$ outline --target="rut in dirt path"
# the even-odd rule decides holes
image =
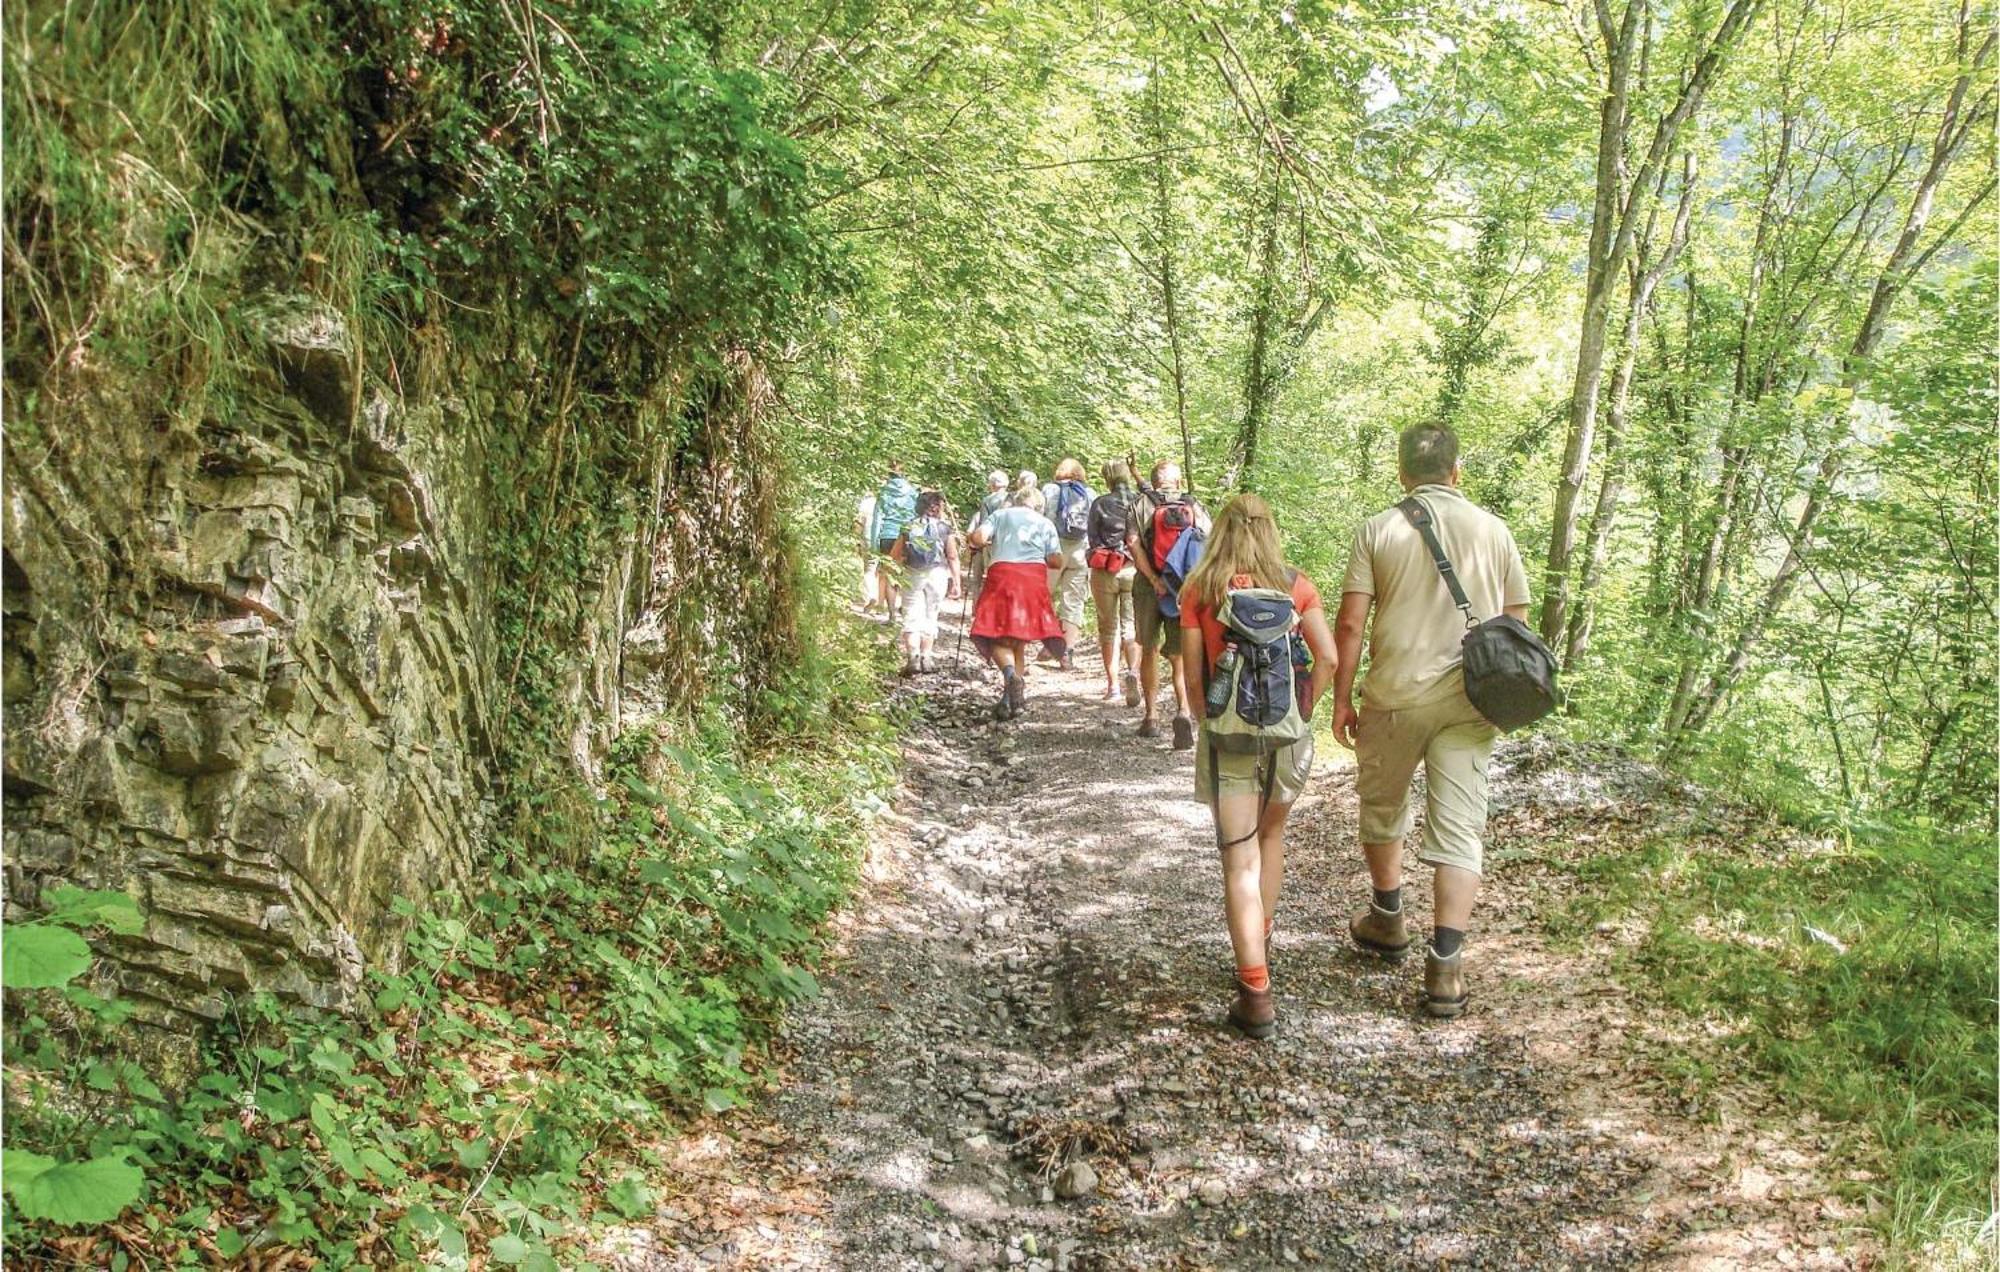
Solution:
[[[988,721],[989,685],[968,667],[924,678],[920,716],[906,743],[905,830],[882,841],[823,998],[794,1012],[785,1032],[799,1059],[772,1113],[786,1136],[784,1172],[811,1179],[824,1198],[817,1220],[758,1265],[863,1268],[1278,1266],[1305,1263],[1367,1268],[1624,1266],[1650,1261],[1685,1236],[1688,1211],[1645,1206],[1661,1189],[1682,1188],[1631,1127],[1574,1111],[1569,1076],[1541,1063],[1507,1007],[1534,1001],[1534,984],[1502,992],[1474,965],[1475,1011],[1455,1022],[1419,1017],[1420,964],[1385,965],[1350,949],[1345,918],[1365,894],[1354,843],[1351,769],[1326,755],[1295,815],[1290,865],[1271,958],[1281,1031],[1273,1043],[1249,1043],[1221,1023],[1233,982],[1210,823],[1193,796],[1191,755],[1133,735],[1133,710],[1097,700],[1098,679],[1038,671],[1025,718],[1007,726]],[[1410,873],[1412,917],[1429,914],[1424,871]]]

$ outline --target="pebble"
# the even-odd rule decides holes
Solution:
[[[1066,1200],[1090,1195],[1098,1186],[1098,1175],[1086,1160],[1076,1159],[1065,1166],[1055,1179],[1055,1192]]]
[[[1228,1189],[1221,1180],[1210,1179],[1205,1181],[1199,1186],[1197,1194],[1202,1205],[1209,1207],[1219,1207],[1228,1200]]]

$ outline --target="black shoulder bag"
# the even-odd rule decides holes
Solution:
[[[1474,617],[1469,600],[1435,532],[1431,514],[1422,502],[1411,496],[1397,506],[1422,537],[1453,600],[1464,615],[1467,629],[1461,645],[1466,696],[1482,716],[1504,732],[1523,728],[1549,714],[1561,701],[1554,656],[1539,636],[1516,618],[1503,614],[1481,621]]]

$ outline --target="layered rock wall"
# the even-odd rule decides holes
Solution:
[[[486,561],[486,416],[475,378],[421,401],[405,401],[370,374],[339,316],[306,301],[265,299],[254,304],[247,374],[190,429],[159,418],[163,386],[145,376],[105,376],[35,431],[8,434],[5,515],[5,824],[9,917],[33,912],[42,886],[55,879],[132,891],[147,916],[144,933],[102,946],[104,973],[141,1007],[140,1019],[178,1030],[224,1011],[229,993],[261,988],[336,1009],[354,1000],[365,965],[393,962],[406,919],[396,908],[466,881],[488,820],[497,665]]]

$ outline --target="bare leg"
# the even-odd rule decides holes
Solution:
[[[1400,888],[1402,880],[1402,844],[1398,842],[1386,843],[1364,843],[1362,847],[1373,888],[1386,892]]]
[[[1436,926],[1466,931],[1481,883],[1481,875],[1462,868],[1442,865],[1436,867],[1434,879],[1434,922]]]
[[[1257,830],[1261,862],[1261,899],[1264,918],[1267,923],[1275,914],[1284,873],[1284,830],[1291,806],[1275,802],[1267,807]]]
[[[1230,846],[1222,849],[1225,913],[1237,968],[1265,967],[1263,862],[1257,813],[1258,797],[1254,794],[1225,795],[1217,802],[1216,815],[1222,841]]]
[[[1191,700],[1189,695],[1187,675],[1184,658],[1178,655],[1171,655],[1168,660],[1171,668],[1176,715],[1190,715],[1189,704]],[[1175,633],[1169,633],[1170,640]]]
[[[1143,655],[1139,664],[1142,684],[1142,715],[1144,720],[1153,720],[1156,716],[1156,705],[1159,687],[1161,658]]]

